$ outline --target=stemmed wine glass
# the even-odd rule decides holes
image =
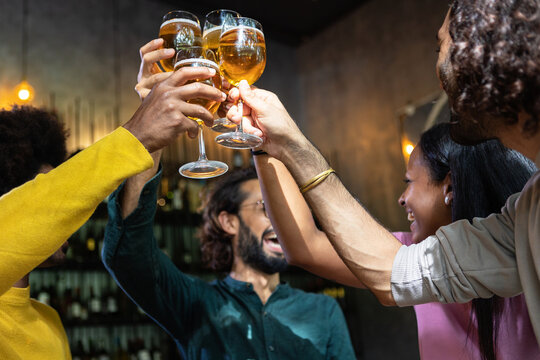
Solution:
[[[196,15],[186,11],[175,10],[164,15],[162,21],[159,32],[159,37],[164,40],[163,45],[164,48],[173,48],[176,52],[174,57],[167,59],[161,60],[158,65],[163,72],[173,71],[176,58],[180,52],[183,58],[197,57],[192,52],[201,50],[201,25]]]
[[[255,20],[244,17],[238,18],[228,18],[223,22],[221,35],[219,41],[219,66],[222,74],[226,80],[234,86],[238,86],[241,80],[246,80],[250,85],[256,82],[260,77],[264,70],[266,62],[266,48],[264,36],[260,23]],[[219,135],[216,139],[217,143],[230,148],[241,149],[254,148],[262,144],[262,139],[257,136],[242,132],[242,120],[236,131]],[[242,115],[243,104],[240,99],[238,102],[238,110]]]
[[[232,21],[229,19],[236,19],[240,17],[239,13],[235,11],[223,9],[218,10],[214,10],[208,13],[205,17],[202,39],[203,53],[204,57],[215,62],[219,62],[219,41],[222,29],[223,23],[227,21]],[[234,131],[237,125],[225,118],[219,118],[214,121],[212,128],[213,131],[225,133]]]
[[[198,18],[193,14],[186,11],[177,10],[169,12],[164,16],[160,27],[159,36],[164,39],[163,48],[174,48],[176,52],[175,57],[160,61],[159,66],[162,71],[172,71],[188,66],[204,66],[212,68],[216,71],[215,76],[209,79],[199,81],[222,90],[222,80],[219,74],[219,68],[215,61],[203,59],[203,54],[201,28]],[[197,161],[192,162],[185,164],[179,168],[180,174],[186,177],[203,179],[215,177],[225,173],[228,169],[227,165],[223,162],[207,160],[203,135],[203,123],[200,119],[192,118],[198,123],[199,129],[199,157]],[[213,114],[217,111],[220,103],[206,99],[192,99],[187,102],[201,105],[207,109]]]
[[[183,165],[179,168],[179,173],[185,177],[202,179],[211,178],[224,174],[228,170],[228,166],[224,162],[208,160],[206,154],[203,133],[203,124],[202,120],[189,117],[198,123],[199,131],[198,137],[199,147],[199,156],[197,160]],[[190,66],[204,66],[215,69],[216,73],[212,78],[198,81],[214,87],[221,90],[222,84],[222,80],[219,74],[219,67],[215,62],[202,58],[195,58],[181,59],[181,54],[178,54],[174,69],[177,70],[183,67]],[[188,103],[201,105],[214,114],[221,103],[207,99],[200,98],[188,100]]]

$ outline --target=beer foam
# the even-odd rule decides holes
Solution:
[[[210,60],[202,58],[191,58],[189,59],[184,59],[179,61],[174,64],[174,68],[176,69],[176,67],[186,64],[197,63],[206,65],[206,66],[215,68],[216,71],[220,71],[218,65],[214,62]]]
[[[209,34],[213,32],[220,31],[221,31],[221,27],[219,26],[214,26],[214,27],[207,30],[205,29],[202,36],[203,36],[203,38],[207,36]]]
[[[200,28],[200,27],[199,23],[196,22],[188,19],[180,18],[174,18],[166,21],[161,24],[160,29],[164,26],[171,23],[175,23],[179,22],[189,24],[196,27]]]
[[[242,29],[248,29],[253,30],[261,34],[264,40],[264,33],[260,30],[254,27],[250,26],[243,25],[239,25],[228,29],[223,34],[222,32],[221,37],[230,32],[235,31]]]

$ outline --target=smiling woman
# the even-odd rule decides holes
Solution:
[[[416,146],[412,153],[408,163],[405,182],[408,186],[400,197],[398,201],[406,210],[408,220],[412,222],[410,226],[412,234],[412,240],[416,243],[435,233],[438,228],[452,222],[451,209],[450,205],[452,198],[452,190],[449,171],[445,175],[442,181],[435,181],[432,177],[430,169],[426,163],[425,156],[420,146]]]
[[[412,234],[393,233],[405,246],[422,240],[436,232],[439,227],[460,219],[472,220],[474,216],[483,216],[499,210],[504,204],[508,196],[520,190],[535,170],[534,165],[520,154],[504,147],[496,139],[473,147],[463,146],[452,141],[449,134],[450,125],[444,122],[423,133],[419,143],[413,152],[407,169],[406,180],[407,188],[399,199],[411,223]],[[540,355],[523,297],[519,296],[511,299],[496,299],[480,300],[464,304],[427,304],[414,306],[417,322],[420,354],[422,359],[452,360],[465,358],[482,359],[494,359],[496,353],[498,359],[537,359]],[[363,286],[337,254],[325,233],[317,229],[308,207],[295,182],[282,164],[275,159],[256,156],[256,162],[269,214],[290,263],[338,282],[359,287]]]
[[[431,235],[440,227],[462,219],[471,220],[475,217],[483,217],[500,210],[509,196],[521,189],[536,169],[533,164],[520,154],[504,147],[495,139],[476,146],[461,146],[451,140],[449,123],[442,123],[424,133],[412,154],[407,169],[406,178],[407,188],[398,200],[405,209],[411,225],[412,242],[419,242]],[[540,353],[537,345],[530,339],[534,337],[527,311],[523,311],[524,298],[519,296],[507,300],[497,297],[489,299],[476,299],[466,304],[431,304],[415,306],[422,357],[431,358],[441,352],[441,342],[451,348],[460,344],[468,344],[467,349],[474,358],[495,359],[495,354],[504,359],[512,359],[527,343],[529,348],[519,358],[536,358]],[[517,327],[506,336],[497,336],[508,328],[498,325],[502,323]],[[434,317],[439,319],[439,325],[432,322]]]

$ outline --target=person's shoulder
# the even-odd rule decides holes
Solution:
[[[538,171],[532,175],[532,176],[526,184],[521,192],[511,195],[507,201],[507,207],[513,205],[516,209],[521,208],[528,209],[534,207],[538,207],[540,204],[540,171]]]
[[[413,244],[412,237],[412,233],[410,232],[392,232],[392,235],[399,241],[404,245],[408,246]]]
[[[61,322],[60,317],[58,313],[54,308],[35,299],[30,299],[31,304],[32,306],[43,318],[47,319],[50,324],[52,320],[53,323],[57,323],[61,324]]]
[[[532,176],[527,183],[524,188],[524,190],[530,187],[530,188],[534,189],[535,192],[540,192],[540,170],[537,170]]]

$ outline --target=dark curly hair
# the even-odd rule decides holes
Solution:
[[[534,134],[538,131],[540,112],[540,0],[453,0],[449,15],[449,33],[453,43],[449,50],[449,62],[453,73],[455,89],[449,93],[454,111],[461,117],[476,123],[502,119],[506,124],[515,124],[518,120],[518,114],[525,113],[527,117],[523,130],[529,134]],[[480,125],[486,127],[486,123]]]
[[[15,106],[10,110],[0,109],[0,196],[30,180],[36,176],[41,166],[48,164],[55,167],[62,163],[66,158],[67,153],[66,146],[66,139],[68,134],[63,124],[54,113],[28,106]]]
[[[242,192],[240,188],[243,183],[249,180],[257,179],[257,174],[253,167],[246,168],[234,171],[222,178],[215,186],[211,193],[208,195],[207,200],[203,213],[203,224],[200,230],[199,235],[201,242],[202,261],[207,267],[216,271],[230,271],[232,266],[233,258],[232,240],[233,236],[225,232],[222,228],[218,218],[219,215],[223,210],[230,214],[238,214],[242,202],[247,198],[248,194]]]

